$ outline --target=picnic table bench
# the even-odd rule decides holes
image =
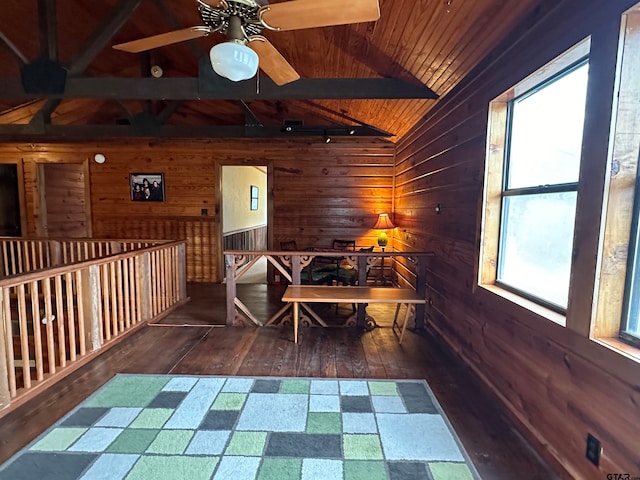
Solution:
[[[404,288],[349,286],[323,286],[301,285],[289,285],[282,298],[282,302],[293,303],[294,342],[297,343],[297,338],[299,318],[299,303],[352,303],[356,304],[367,303],[393,303],[397,304],[393,327],[397,326],[397,319],[400,305],[405,304],[407,308],[399,340],[401,345],[410,314],[410,304],[425,304],[426,300],[418,295],[413,289]]]

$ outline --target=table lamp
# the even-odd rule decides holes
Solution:
[[[394,224],[391,221],[387,213],[380,213],[378,218],[373,228],[379,231],[378,240],[378,245],[384,250],[388,242],[388,238],[386,230],[395,228]]]

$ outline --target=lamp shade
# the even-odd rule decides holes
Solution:
[[[391,221],[388,214],[384,213],[380,214],[373,228],[379,230],[384,230],[391,229],[395,228],[394,224]]]
[[[213,70],[219,75],[235,82],[251,78],[256,74],[259,62],[258,55],[251,49],[241,42],[235,41],[227,41],[213,46],[210,51],[210,59]]]

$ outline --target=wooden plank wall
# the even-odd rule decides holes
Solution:
[[[273,207],[275,212],[273,245],[278,249],[281,241],[296,240],[298,248],[314,247],[331,247],[334,239],[355,239],[358,247],[377,244],[377,233],[372,229],[379,213],[392,211],[394,146],[381,144],[343,144],[337,143],[309,145],[305,148],[280,154],[278,160],[274,165],[274,180]]]
[[[523,430],[534,445],[566,478],[606,478],[607,473],[628,472],[632,477],[640,473],[640,364],[589,339],[584,335],[549,321],[477,286],[483,179],[489,102],[550,60],[587,36],[592,34],[592,69],[590,81],[606,89],[594,90],[591,97],[600,107],[603,101],[611,111],[613,70],[609,64],[605,71],[597,71],[595,56],[615,56],[620,16],[634,1],[565,0],[545,3],[497,50],[399,142],[396,154],[395,221],[400,233],[395,243],[398,249],[434,250],[436,254],[427,277],[427,294],[433,306],[427,307],[428,325],[479,374]],[[602,115],[592,116],[587,124],[602,130],[604,135],[585,135],[603,140],[582,161],[600,163],[597,169],[586,164],[586,171],[603,171],[606,162],[607,108]],[[599,469],[585,458],[587,432],[602,440],[603,452]],[[574,268],[594,276],[593,268],[581,268],[580,261],[593,262],[598,242],[582,243]],[[577,222],[598,233],[598,224],[592,208],[584,208]]]
[[[223,235],[224,250],[268,250],[268,242],[267,225],[254,228],[229,233]]]
[[[37,164],[48,162],[82,162],[89,158],[93,237],[101,238],[187,239],[188,281],[221,281],[222,269],[217,260],[222,249],[221,234],[217,214],[220,210],[219,172],[221,165],[268,165],[271,180],[268,196],[271,221],[269,242],[278,247],[281,240],[295,239],[299,246],[330,246],[333,238],[353,238],[362,246],[375,244],[376,234],[372,229],[379,212],[391,210],[393,188],[395,147],[392,143],[376,140],[336,139],[328,145],[319,138],[290,140],[124,140],[96,143],[0,144],[0,160],[22,162],[25,168],[25,188],[28,234],[36,235],[39,215],[37,175]],[[129,173],[164,173],[165,202],[131,202],[129,188]],[[91,161],[97,152],[107,156],[104,165]]]

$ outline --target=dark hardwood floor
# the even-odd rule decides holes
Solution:
[[[293,344],[291,327],[244,328],[214,325],[224,323],[224,298],[203,287],[204,296],[191,289],[191,301],[173,313],[161,324],[145,326],[88,364],[14,411],[0,419],[0,462],[4,461],[77,405],[117,373],[132,373],[270,376],[393,378],[411,378],[426,379],[483,479],[500,479],[549,480],[557,477],[524,441],[504,415],[499,406],[468,369],[446,350],[427,332],[408,332],[402,346],[398,345],[397,337],[387,325],[389,320],[380,321],[381,327],[365,333],[351,328],[301,328],[299,344]],[[266,302],[263,286],[255,285],[253,303],[274,303],[274,306],[261,306],[266,312],[278,306],[273,302]],[[251,296],[251,288],[247,288],[246,294]],[[328,309],[327,314],[336,310]]]

